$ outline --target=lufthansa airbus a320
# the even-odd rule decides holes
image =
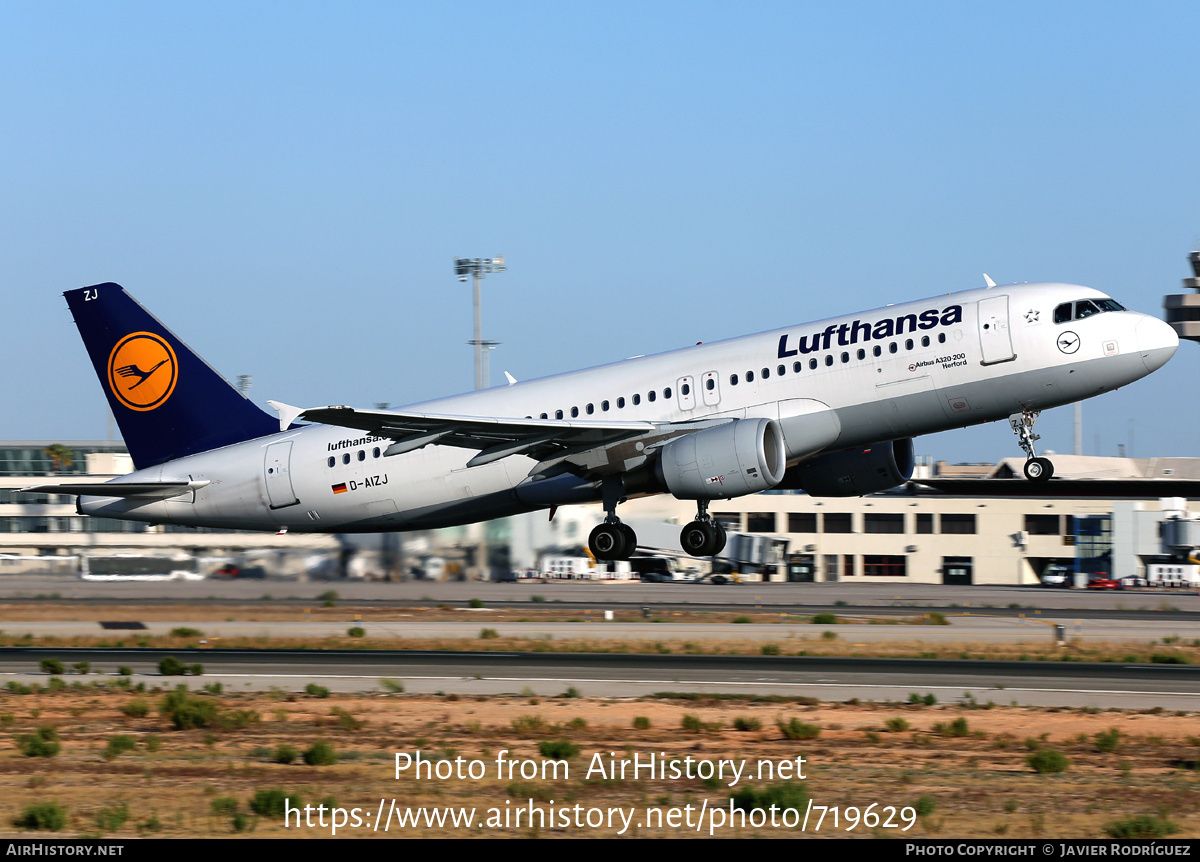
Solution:
[[[571,504],[601,501],[607,518],[590,535],[589,548],[599,560],[628,559],[638,539],[616,512],[628,497],[662,493],[697,502],[696,518],[681,530],[681,547],[697,557],[717,554],[726,542],[723,530],[707,513],[709,502],[776,488],[799,489],[816,496],[855,496],[896,487],[912,475],[913,436],[1008,418],[1027,457],[1025,474],[1032,482],[1049,480],[1053,465],[1034,451],[1033,423],[1041,410],[1096,396],[1142,378],[1168,362],[1178,346],[1177,336],[1163,320],[1129,310],[1096,289],[1055,283],[986,287],[431,401],[396,410],[361,410],[341,405],[302,409],[271,401],[275,417],[245,398],[119,286],[109,282],[64,293],[135,465],[135,472],[104,483],[38,485],[25,491],[76,494],[81,514],[154,523],[270,531],[357,532],[439,528]]]

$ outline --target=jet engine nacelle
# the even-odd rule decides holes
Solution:
[[[909,480],[914,469],[914,452],[911,437],[824,455],[788,469],[779,487],[786,489],[802,489],[810,495],[834,497],[859,496],[893,488]]]
[[[784,476],[786,467],[784,439],[777,421],[759,418],[736,420],[727,424],[692,433],[671,441],[663,447],[655,468],[658,480],[678,499],[725,499],[766,490],[776,486]]]

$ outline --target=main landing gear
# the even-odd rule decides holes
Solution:
[[[1052,462],[1048,458],[1035,456],[1034,442],[1040,439],[1040,435],[1033,434],[1032,428],[1041,412],[1026,409],[1019,413],[1015,413],[1009,416],[1010,425],[1018,437],[1021,448],[1025,451],[1027,458],[1024,468],[1024,474],[1028,480],[1039,483],[1048,481],[1053,475],[1054,470]]]
[[[591,532],[588,542],[590,551],[595,558],[602,561],[628,560],[637,547],[637,537],[633,529],[620,521],[616,514],[616,507],[623,495],[623,483],[620,477],[603,480],[601,489],[604,509],[606,513],[605,521]]]
[[[708,501],[700,500],[696,519],[684,527],[680,535],[681,548],[692,557],[711,557],[719,553],[726,545],[726,534],[724,528],[707,514]]]

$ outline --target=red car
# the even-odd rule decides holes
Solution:
[[[1122,585],[1117,581],[1107,578],[1096,578],[1088,581],[1087,589],[1104,590],[1117,590],[1122,589]]]

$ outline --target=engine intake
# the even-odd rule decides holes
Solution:
[[[783,437],[777,421],[762,418],[736,420],[727,424],[692,433],[671,441],[663,447],[655,466],[657,478],[677,499],[726,499],[774,488],[785,475],[785,449]]]
[[[896,440],[824,455],[788,469],[779,487],[784,489],[803,490],[812,496],[841,497],[865,495],[893,488],[909,480],[914,469],[914,450],[911,438]]]

